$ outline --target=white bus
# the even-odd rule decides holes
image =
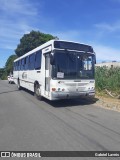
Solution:
[[[54,100],[72,98],[80,98],[85,96],[89,96],[93,97],[95,94],[95,80],[94,78],[95,72],[94,68],[96,59],[94,50],[91,46],[74,42],[63,41],[59,40],[51,40],[46,43],[38,47],[27,53],[15,60],[14,61],[14,72],[13,70],[14,81],[17,85],[19,90],[22,87],[34,92],[35,96],[40,99],[44,97],[50,100]]]

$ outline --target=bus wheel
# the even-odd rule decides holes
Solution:
[[[35,84],[34,90],[34,94],[37,99],[42,100],[41,92],[39,84]]]
[[[18,90],[21,90],[20,81],[18,79],[17,88],[18,86]]]

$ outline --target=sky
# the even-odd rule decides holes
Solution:
[[[92,45],[96,54],[97,62],[108,61],[120,61],[120,0],[105,0],[103,1],[97,0],[41,0],[0,0],[0,67],[4,67],[7,60],[10,55],[15,54],[15,50],[20,42],[20,40],[24,34],[26,34],[33,30],[38,31],[45,33],[51,34],[58,37],[62,40],[74,41],[77,42]]]

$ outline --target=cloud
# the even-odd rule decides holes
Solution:
[[[16,48],[17,44],[18,42],[19,44],[19,40],[23,35],[24,34],[25,34],[32,30],[33,28],[30,26],[26,24],[28,23],[20,22],[20,21],[15,23],[15,24],[11,22],[8,20],[6,24],[6,20],[0,20],[0,27],[1,25],[0,32],[0,48],[11,48],[9,49],[13,48],[14,45],[14,49]],[[8,46],[10,47],[5,47]],[[3,24],[5,25],[2,25]]]
[[[118,49],[113,48],[111,47],[98,44],[93,43],[92,45],[96,53],[97,60],[101,60],[104,61],[102,60],[109,61],[114,61],[112,60],[120,61],[120,50]]]
[[[8,49],[9,48],[11,49],[16,48],[18,43],[19,43],[19,39],[23,36],[23,34],[29,33],[30,31],[35,29],[35,27],[33,25],[37,16],[38,12],[37,11],[37,7],[35,7],[37,4],[35,1],[33,6],[33,4],[32,1],[24,0],[10,0],[12,1],[4,0],[0,0],[0,13],[1,11],[0,18],[0,39],[1,45],[0,43],[0,48],[4,48]]]
[[[69,30],[65,31],[62,31],[58,32],[60,31],[51,33],[54,35],[55,35],[60,39],[64,40],[75,41],[73,40],[77,41],[80,40],[80,31],[76,30]]]
[[[111,2],[120,3],[120,0],[110,0]]]
[[[8,45],[7,40],[4,44],[0,44],[0,49],[5,49],[14,50],[11,52],[14,52],[15,48],[16,48],[18,43],[9,43]]]
[[[91,45],[96,53],[97,61],[101,60],[102,61],[114,61],[112,60],[120,61],[120,49],[117,49],[111,46],[107,45],[103,45],[102,42],[97,43],[96,41],[95,43],[96,38],[94,41],[91,41],[92,38],[91,35],[89,35],[88,31],[86,36],[85,31],[81,31],[81,32],[77,30],[67,30],[69,31],[60,32],[56,32],[53,34],[57,36],[61,39],[66,40],[73,41],[86,44]]]
[[[36,15],[37,13],[37,9],[36,11],[35,7],[32,7],[31,2],[30,4],[28,0],[10,0],[12,1],[4,0],[0,0],[0,5],[1,3],[0,8],[1,12],[2,11],[10,14],[17,13],[25,15]]]
[[[112,32],[120,31],[120,22],[116,22],[112,24],[104,23],[95,24],[95,27],[102,30]]]

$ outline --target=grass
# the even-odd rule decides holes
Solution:
[[[96,89],[99,94],[104,94],[105,97],[105,89],[106,89],[112,93],[116,95],[120,95],[120,68],[118,67],[114,68],[100,67],[96,67],[95,75],[96,85]]]

